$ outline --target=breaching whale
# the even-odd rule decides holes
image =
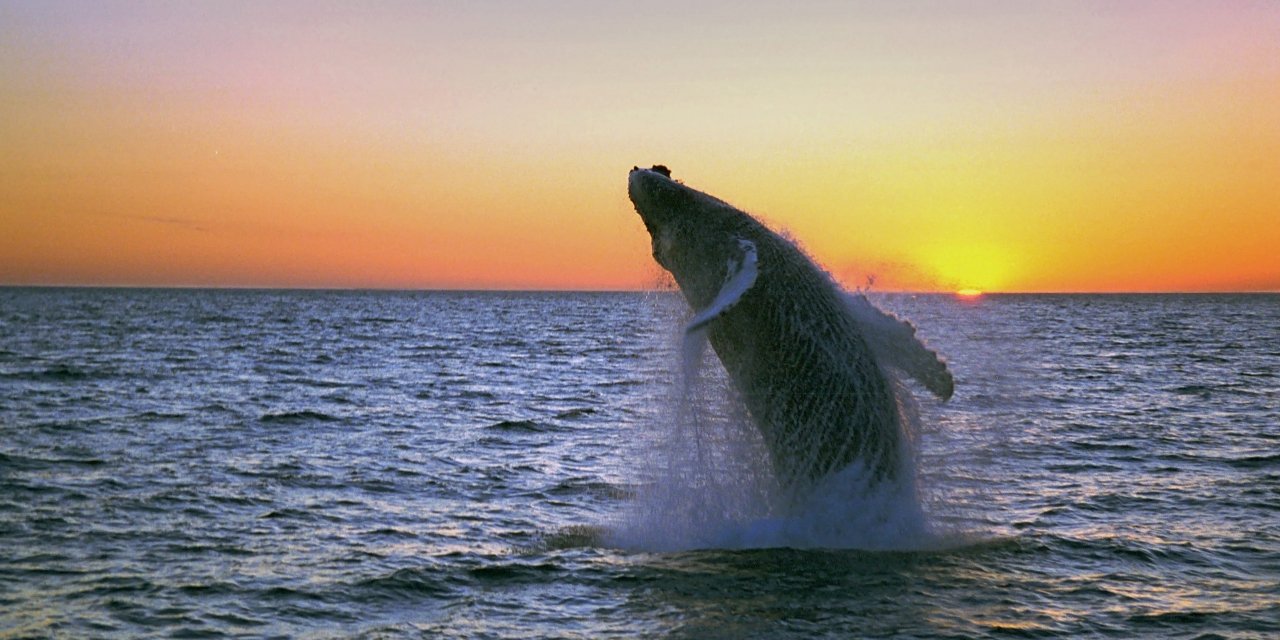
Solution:
[[[653,258],[672,275],[695,314],[685,329],[687,337],[704,332],[746,407],[769,452],[775,476],[783,488],[799,494],[831,474],[859,462],[871,482],[893,481],[908,473],[902,405],[885,366],[897,365],[945,400],[952,392],[952,379],[943,362],[914,338],[914,327],[878,311],[863,298],[852,299],[792,243],[728,203],[672,179],[668,168],[657,164],[652,169],[633,168],[629,175],[628,194],[652,239]]]

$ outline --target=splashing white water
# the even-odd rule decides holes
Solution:
[[[622,547],[661,551],[707,548],[848,548],[874,550],[908,550],[946,547],[946,536],[937,533],[922,509],[917,490],[913,450],[916,414],[909,390],[881,365],[891,379],[903,428],[902,473],[888,481],[859,461],[824,478],[801,495],[784,489],[775,476],[763,440],[718,360],[707,346],[704,329],[682,332],[679,363],[673,363],[675,384],[656,421],[657,436],[635,501],[613,532],[611,543]],[[886,324],[900,321],[877,310],[884,340],[914,335]],[[864,298],[850,299],[851,314],[855,305],[872,306]]]

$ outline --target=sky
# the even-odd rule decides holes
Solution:
[[[733,203],[784,232],[847,286],[890,291],[1278,291],[1280,283],[1280,3],[1172,1],[916,2],[799,1],[617,2],[554,0],[452,2],[0,1],[0,284],[168,286],[551,289],[635,289],[662,285],[647,234],[625,195],[630,167],[666,164],[678,180]]]

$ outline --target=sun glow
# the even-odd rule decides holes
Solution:
[[[960,297],[965,298],[975,298],[984,295],[982,290],[971,288],[966,288],[955,291],[955,294]]]
[[[1280,3],[1118,3],[1104,13],[1087,4],[996,3],[1001,10],[921,10],[892,3],[696,3],[673,29],[667,13],[631,3],[380,3],[377,7],[290,1],[269,3],[108,3],[93,12],[49,2],[0,3],[0,284],[450,288],[651,288],[655,279],[649,238],[627,199],[624,177],[632,165],[664,163],[689,184],[788,230],[847,284],[903,291],[1280,291],[1280,225],[1274,224],[1280,193],[1280,38]]]
[[[937,276],[939,289],[960,292],[979,292],[1003,289],[1007,285],[1016,262],[1008,248],[994,243],[981,242],[938,246],[924,249],[919,259],[922,263],[928,265]]]

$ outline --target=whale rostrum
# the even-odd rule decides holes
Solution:
[[[629,196],[652,239],[653,258],[672,275],[695,314],[685,329],[688,335],[704,332],[763,438],[780,486],[799,493],[835,472],[860,462],[872,481],[891,481],[908,472],[902,408],[885,366],[899,366],[944,399],[951,395],[952,381],[944,363],[915,340],[913,327],[873,308],[859,311],[832,279],[791,242],[728,203],[671,179],[668,168],[658,165],[651,169],[633,168],[629,176]]]

